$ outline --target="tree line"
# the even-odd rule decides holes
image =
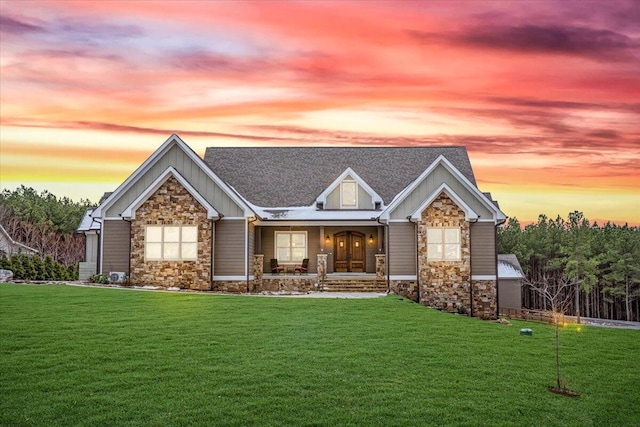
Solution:
[[[535,283],[549,280],[554,287],[570,281],[573,285],[563,292],[573,292],[566,310],[567,314],[616,320],[627,320],[640,321],[640,227],[607,223],[601,226],[586,219],[582,212],[574,211],[565,219],[559,216],[554,220],[540,214],[537,222],[523,227],[516,218],[509,218],[507,225],[498,231],[498,253],[512,253],[516,255],[526,276],[525,282]],[[526,283],[523,287],[523,308],[548,309],[542,296]]]
[[[86,209],[94,205],[88,200],[82,199],[77,203],[66,197],[59,198],[47,191],[39,193],[31,187],[22,186],[12,191],[5,189],[0,194],[0,223],[14,240],[37,250],[40,254],[33,257],[18,256],[4,257],[0,260],[4,268],[14,270],[14,278],[32,280],[69,280],[77,278],[77,266],[84,256],[84,237],[75,232]]]

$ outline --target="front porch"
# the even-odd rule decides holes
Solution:
[[[279,274],[268,274],[263,273],[264,255],[254,255],[254,262],[253,269],[254,277],[250,291],[254,293],[267,292],[309,292],[313,291],[334,292],[388,292],[386,277],[384,273],[385,254],[376,254],[376,273],[327,273],[327,254],[318,254],[316,273],[302,274],[285,273]]]

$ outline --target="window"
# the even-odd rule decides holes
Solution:
[[[300,262],[307,257],[307,232],[303,231],[289,232],[283,232],[275,231],[275,254],[279,262]]]
[[[197,260],[197,252],[198,230],[196,226],[162,225],[157,226],[151,225],[146,226],[145,245],[145,260]]]
[[[357,208],[357,185],[355,181],[343,181],[341,184],[341,207],[350,207]]]
[[[428,260],[439,261],[455,261],[461,259],[461,247],[460,228],[452,228],[440,227],[438,228],[427,228],[427,254]]]

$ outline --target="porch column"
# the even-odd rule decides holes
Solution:
[[[263,270],[264,254],[255,254],[253,261],[253,273],[254,277],[253,284],[253,292],[259,292],[262,290],[263,276]]]
[[[375,254],[376,262],[376,279],[379,280],[383,280],[385,279],[386,271],[386,254]]]
[[[317,264],[317,270],[318,280],[323,282],[326,278],[327,272],[327,258],[328,254],[326,253],[321,253],[316,256],[318,257]]]

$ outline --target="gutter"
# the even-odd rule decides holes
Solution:
[[[470,291],[470,317],[473,317],[474,308],[473,303],[473,282],[472,280],[473,274],[471,258],[472,257],[471,250],[471,224],[474,224],[478,222],[479,218],[476,218],[474,222],[469,221],[470,225],[469,230],[469,238],[470,260],[469,268],[470,274],[469,279]]]
[[[503,225],[506,221],[506,219],[496,222],[494,229],[494,241],[495,247],[494,251],[495,255],[496,280],[496,318],[499,318],[500,313],[499,292],[499,287],[498,264],[498,239],[497,230],[499,226]]]
[[[212,253],[211,260],[211,270],[209,280],[209,290],[213,290],[213,281],[212,279],[214,275],[214,270],[215,248],[215,223],[221,220],[224,216],[222,213],[218,212],[218,219],[212,219],[211,236],[211,255]]]
[[[259,219],[257,216],[254,216],[253,219],[248,218],[247,225],[247,230],[246,249],[247,253],[246,270],[246,285],[247,293],[250,293],[250,286],[249,282],[250,272],[249,263],[250,265],[249,254],[249,240],[250,236],[249,229],[249,225],[255,222]]]

